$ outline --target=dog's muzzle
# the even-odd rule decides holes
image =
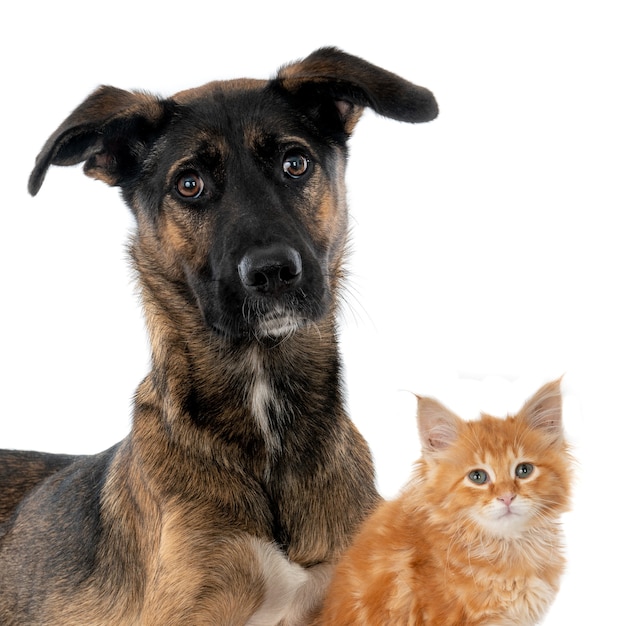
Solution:
[[[275,244],[270,246],[249,248],[238,264],[238,273],[242,284],[247,295],[244,315],[255,329],[255,334],[259,337],[281,338],[291,335],[303,324],[303,319],[298,301],[302,293],[303,271],[302,258],[298,251],[286,244]]]

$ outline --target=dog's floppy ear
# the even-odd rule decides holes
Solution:
[[[28,191],[34,196],[39,190],[50,165],[74,165],[85,161],[84,170],[87,175],[102,180],[110,185],[116,185],[136,170],[139,157],[143,153],[150,138],[154,137],[165,116],[165,104],[153,96],[136,92],[131,92],[108,86],[102,86],[90,95],[82,104],[77,107],[50,137],[39,154],[29,180]]]
[[[379,114],[399,121],[415,123],[433,120],[438,114],[438,106],[431,92],[373,64],[332,47],[318,49],[305,59],[280,68],[274,83],[278,88],[295,97],[308,107],[311,114],[328,125],[330,112],[326,106],[329,99],[335,104],[332,113],[339,125],[339,130],[349,136],[365,107],[369,107]]]

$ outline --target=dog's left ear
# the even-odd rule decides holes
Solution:
[[[50,165],[69,166],[85,161],[84,170],[87,175],[104,181],[110,185],[117,185],[136,171],[138,161],[150,144],[167,116],[165,102],[147,94],[127,91],[109,86],[101,86],[77,107],[50,137],[39,154],[29,180],[28,191],[34,196],[39,190]]]
[[[369,107],[381,115],[400,121],[414,123],[431,121],[438,116],[437,102],[431,92],[371,63],[332,47],[319,49],[303,60],[281,68],[272,84],[301,103],[317,121],[332,130],[347,137],[353,130],[364,108]]]

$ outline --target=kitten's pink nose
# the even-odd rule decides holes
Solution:
[[[497,498],[498,500],[503,502],[509,508],[512,502],[516,497],[516,494],[506,494]]]

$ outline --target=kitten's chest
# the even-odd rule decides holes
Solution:
[[[543,615],[554,598],[555,590],[545,581],[537,577],[528,578],[513,578],[493,586],[492,593],[495,603],[500,607],[506,607],[503,612],[503,617],[510,619],[512,624],[524,625],[536,624],[539,618]]]
[[[464,550],[450,551],[446,554],[447,570],[443,561],[441,570],[447,579],[444,589],[455,589],[458,602],[474,615],[469,623],[523,626],[537,624],[545,614],[556,594],[563,567],[563,560],[558,533],[536,533],[531,540],[505,541],[497,539],[490,541],[483,535],[480,540],[467,543]]]
[[[546,581],[536,576],[513,576],[497,579],[485,572],[482,576],[474,570],[473,578],[476,591],[474,599],[478,601],[474,604],[478,624],[497,624],[501,626],[513,625],[520,626],[531,626],[537,624],[553,600],[556,590]]]

